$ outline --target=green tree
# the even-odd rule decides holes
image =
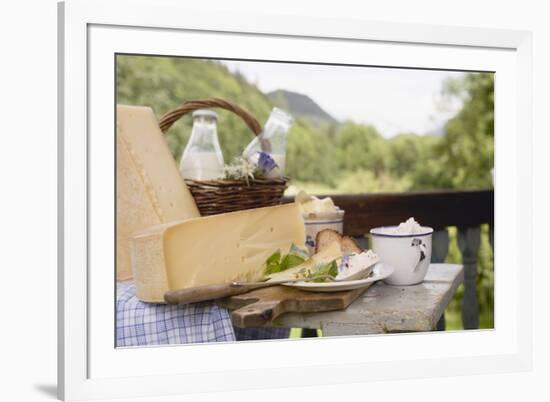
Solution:
[[[425,160],[432,157],[432,150],[438,141],[437,137],[428,135],[422,136],[412,133],[402,133],[387,140],[390,154],[389,159],[389,164],[388,168],[392,175],[399,177],[412,175],[416,170],[420,164],[424,163]]]
[[[286,172],[292,179],[300,181],[313,182],[334,186],[337,175],[338,166],[338,162],[334,155],[334,143],[324,132],[310,126],[308,122],[301,120],[297,120],[292,127],[289,133],[289,138],[287,148],[287,167]]]
[[[353,172],[359,170],[369,170],[373,172],[375,176],[378,176],[388,168],[390,156],[388,150],[387,143],[373,126],[360,125],[352,122],[347,122],[336,135],[335,151],[340,171]]]
[[[342,193],[362,193],[385,192],[398,192],[407,191],[411,184],[407,176],[397,178],[387,173],[381,173],[378,177],[371,170],[358,170],[350,173],[345,173],[340,176],[338,183],[338,191]]]
[[[494,75],[490,73],[470,73],[460,80],[451,80],[447,82],[443,94],[450,100],[457,98],[463,102],[463,106],[456,116],[450,119],[445,126],[445,133],[441,140],[434,148],[434,155],[435,161],[429,162],[420,168],[416,175],[415,182],[415,187],[422,188],[462,188],[467,189],[492,187],[491,170],[494,164]]]

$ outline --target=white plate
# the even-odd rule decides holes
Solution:
[[[282,284],[285,286],[295,287],[306,291],[327,292],[332,292],[350,290],[361,288],[366,286],[371,283],[385,279],[393,273],[393,268],[387,264],[377,263],[374,268],[372,276],[365,279],[348,281],[326,282],[293,282]]]

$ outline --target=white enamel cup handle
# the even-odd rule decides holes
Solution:
[[[418,261],[415,265],[413,271],[413,273],[417,271],[421,263],[426,257],[426,250],[427,248],[425,243],[419,238],[413,238],[411,243],[411,247],[416,247],[418,251]]]

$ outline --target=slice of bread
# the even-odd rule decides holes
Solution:
[[[338,232],[334,230],[330,229],[325,229],[318,232],[316,236],[315,243],[315,254],[316,254],[325,249],[334,242],[336,241],[341,244],[343,236]]]
[[[341,246],[342,250],[345,254],[354,253],[361,253],[363,250],[356,241],[352,238],[348,236],[344,236],[342,239]]]
[[[325,229],[318,232],[316,238],[315,245],[316,243],[315,254],[327,248],[331,244],[335,241],[338,241],[340,244],[342,252],[346,254],[353,253],[361,253],[363,250],[357,243],[354,239],[348,236],[343,236],[338,232],[332,229]]]

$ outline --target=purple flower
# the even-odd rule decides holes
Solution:
[[[268,153],[264,152],[259,152],[258,167],[261,170],[266,174],[270,172],[275,168],[279,166],[277,164],[275,161]]]
[[[344,255],[341,259],[340,263],[338,267],[338,272],[340,273],[347,269],[349,267],[350,255]]]

